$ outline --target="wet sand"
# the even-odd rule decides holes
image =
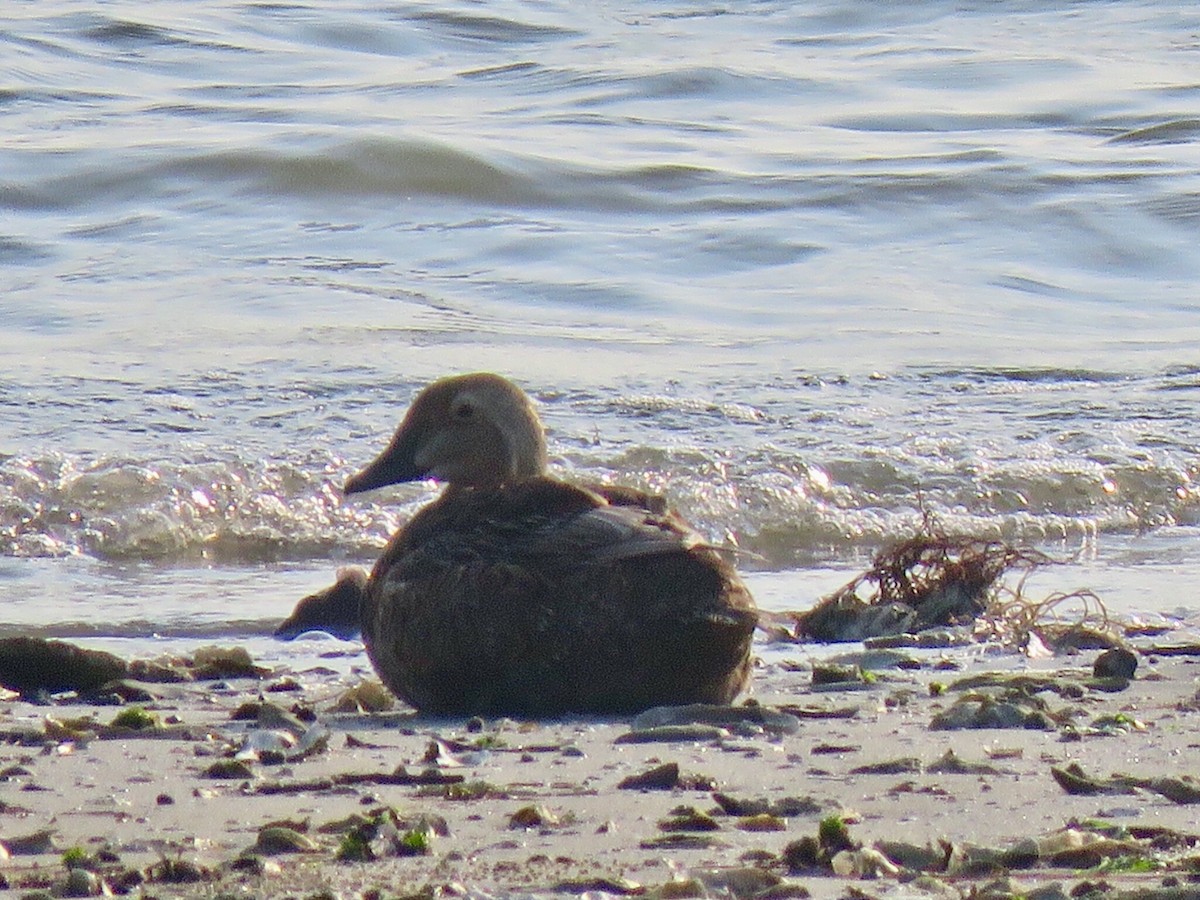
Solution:
[[[1096,651],[1039,661],[979,650],[908,651],[848,659],[875,666],[868,680],[814,686],[808,649],[768,649],[751,698],[761,707],[731,720],[637,730],[633,719],[535,721],[428,719],[407,711],[339,712],[333,706],[361,676],[327,667],[215,682],[151,686],[160,698],[141,704],[159,723],[137,732],[104,733],[122,707],[7,700],[0,711],[0,839],[11,851],[2,872],[13,889],[64,889],[64,854],[86,859],[110,887],[157,895],[360,896],[630,893],[657,896],[813,897],[963,895],[991,884],[1000,893],[1104,881],[1118,894],[1154,888],[1165,897],[1195,891],[1199,807],[1186,792],[1200,766],[1200,655],[1142,656],[1136,678],[1125,686],[1091,677]],[[949,710],[993,708],[1007,690],[1025,727],[940,730],[929,727]],[[251,735],[290,727],[300,735],[298,747],[248,757],[221,779],[211,774]],[[367,841],[373,861],[344,861],[355,816],[379,818],[384,807],[392,824]],[[834,815],[847,823],[848,848],[819,845],[819,824]],[[1051,773],[1075,763],[1084,778],[1077,790],[1120,793],[1068,793]],[[673,762],[680,774],[661,770],[659,787],[619,787],[624,780]],[[985,673],[1025,682],[964,688],[955,682]],[[1165,777],[1182,787],[1171,800],[1152,779]],[[277,709],[315,713],[315,722],[290,720]],[[424,834],[410,843],[418,855],[397,855],[403,836]],[[79,716],[96,720],[95,734],[77,734]],[[1115,773],[1133,775],[1137,783],[1102,781]],[[303,852],[277,852],[289,840]]]

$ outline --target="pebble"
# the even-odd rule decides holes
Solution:
[[[247,763],[241,760],[219,760],[208,767],[204,772],[204,777],[216,779],[239,779],[254,778],[254,772]]]
[[[668,790],[678,786],[680,773],[678,763],[668,762],[636,775],[630,775],[617,784],[618,789],[651,790]]]
[[[557,826],[560,822],[559,817],[542,805],[530,805],[517,810],[510,818],[508,825],[510,829],[518,830],[548,828]]]
[[[1125,648],[1117,647],[1102,652],[1095,661],[1093,671],[1094,676],[1098,678],[1112,678],[1133,679],[1138,663],[1137,656],[1131,651]]]
[[[945,711],[934,716],[929,725],[930,730],[947,730],[981,728],[1018,728],[1052,730],[1055,726],[1043,710],[1031,702],[1002,701],[987,697],[963,697]]]
[[[54,829],[42,829],[29,834],[17,837],[3,839],[2,843],[11,855],[39,855],[57,852],[57,847]]]
[[[662,831],[677,832],[698,832],[719,830],[720,825],[713,817],[692,807],[676,807],[672,816],[659,822],[658,826]]]
[[[741,818],[737,823],[736,827],[740,830],[748,832],[771,832],[787,830],[786,819],[767,813],[762,813]]]
[[[312,839],[291,828],[280,826],[267,826],[260,830],[253,849],[257,852],[268,855],[274,855],[286,853],[307,853],[316,851],[320,848]]]

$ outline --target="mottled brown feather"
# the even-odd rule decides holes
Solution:
[[[372,662],[387,687],[414,706],[431,713],[543,715],[634,712],[655,705],[731,701],[747,685],[756,613],[752,598],[730,563],[656,497],[628,487],[579,488],[546,476],[544,435],[535,409],[518,387],[496,375],[481,373],[442,379],[420,392],[385,452],[347,483],[347,493],[432,475],[449,483],[442,496],[416,514],[392,539],[370,576],[362,600],[362,635]]]
[[[750,671],[749,649],[756,621],[753,600],[729,563],[676,520],[639,506],[609,504],[601,495],[544,477],[492,489],[452,490],[417,514],[394,538],[371,574],[362,627],[372,661],[388,687],[425,712],[542,715],[569,712],[612,713],[636,711],[656,705],[698,702],[728,703],[745,687]]]

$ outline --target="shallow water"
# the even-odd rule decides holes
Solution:
[[[400,5],[118,2],[96,8],[54,0],[10,10],[0,40],[9,80],[0,93],[8,138],[0,145],[0,551],[1,631],[197,637],[258,635],[344,562],[366,562],[432,487],[418,484],[345,503],[338,486],[381,447],[417,387],[446,372],[490,368],[518,378],[540,401],[560,473],[664,489],[713,539],[737,542],[764,606],[799,608],[851,577],[879,544],[934,514],[948,527],[1035,543],[1073,563],[1045,576],[1053,589],[1095,588],[1112,608],[1160,614],[1197,609],[1200,347],[1200,81],[1194,76],[1200,11],[1150,3],[880,4],[440,2]]]

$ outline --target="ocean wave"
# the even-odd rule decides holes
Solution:
[[[59,453],[35,458],[13,457],[0,464],[0,545],[8,556],[59,556],[87,555],[108,560],[199,560],[239,563],[363,555],[378,552],[406,509],[402,500],[398,510],[377,506],[343,505],[338,487],[345,477],[328,471],[305,471],[287,463],[247,460],[162,465],[143,461],[103,459],[93,463]]]
[[[593,447],[587,435],[567,428],[559,435],[555,470],[578,483],[624,483],[665,494],[710,540],[741,548],[750,568],[779,569],[870,549],[917,530],[932,518],[945,530],[1020,541],[1086,543],[1105,533],[1123,534],[1200,522],[1200,489],[1191,470],[1166,456],[1157,461],[1045,455],[1003,462],[965,453],[956,441],[925,438],[853,457],[816,459],[825,454],[773,444],[719,451],[695,445],[653,446],[617,440]],[[437,492],[431,483],[397,486],[370,498],[346,501],[339,488],[353,467],[336,456],[295,461],[232,458],[168,463],[112,457],[93,461],[63,453],[10,457],[0,462],[0,554],[18,557],[87,556],[110,561],[201,561],[219,564],[374,558],[392,533]],[[694,434],[698,420],[733,429],[772,427],[761,410],[736,404],[669,402],[664,398],[629,396],[618,403],[618,415],[653,416],[658,434]]]
[[[174,616],[169,621],[144,619],[114,620],[108,618],[95,621],[77,620],[66,620],[40,624],[0,622],[0,639],[18,636],[68,640],[100,637],[123,639],[150,639],[162,637],[166,631],[172,639],[215,640],[227,641],[245,638],[270,637],[280,622],[280,618],[246,619],[233,619],[215,616],[213,621],[193,622]]]

